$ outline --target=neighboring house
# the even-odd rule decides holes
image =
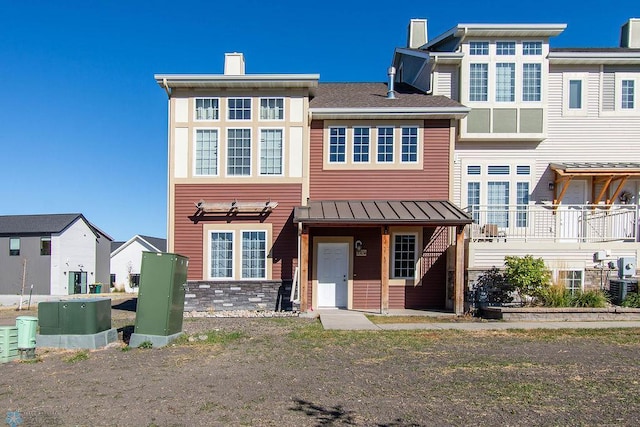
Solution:
[[[319,75],[245,75],[243,54],[226,54],[224,75],[155,75],[156,81],[169,95],[169,157],[168,250],[189,257],[186,310],[202,307],[203,300],[213,309],[274,308],[274,297],[289,300],[292,283],[302,311],[323,308],[373,309],[447,307],[462,312],[464,243],[462,230],[472,219],[449,201],[450,175],[457,120],[465,116],[469,109],[446,97],[426,95],[404,84],[394,89],[383,83],[319,84]],[[456,250],[447,258],[448,248],[457,241]]]
[[[601,287],[607,274],[606,261],[625,256],[638,257],[640,249],[638,234],[638,204],[640,188],[640,19],[632,19],[622,27],[619,48],[550,48],[550,39],[565,31],[565,24],[460,24],[432,39],[427,38],[426,20],[410,21],[408,47],[395,50],[394,64],[398,71],[398,80],[426,92],[450,97],[471,108],[469,114],[461,120],[455,143],[451,199],[471,212],[474,224],[467,229],[469,284],[483,271],[503,264],[505,255],[533,255],[544,259],[553,272],[555,280],[572,290]],[[603,263],[593,257],[598,251],[607,255]]]
[[[33,294],[65,295],[89,292],[91,283],[109,283],[109,256],[112,238],[92,224],[81,214],[52,214],[50,215],[22,215],[0,216],[0,283],[0,294],[20,294],[24,283],[27,294],[33,284]]]
[[[110,285],[119,290],[123,290],[126,292],[137,292],[139,284],[142,252],[166,252],[166,239],[159,238],[140,235],[136,235],[125,242],[111,242]]]

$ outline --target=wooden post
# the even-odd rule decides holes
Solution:
[[[309,310],[308,291],[308,282],[309,260],[309,237],[307,228],[304,225],[300,235],[300,256],[299,265],[300,303],[300,312],[304,313]]]
[[[464,226],[458,226],[456,229],[455,267],[454,274],[454,313],[457,315],[462,315],[464,311],[464,271],[465,267],[464,258]]]
[[[381,230],[382,231],[381,236],[381,306],[380,310],[382,314],[388,313],[389,307],[389,288],[390,264],[389,260],[390,248],[390,238],[387,226],[383,226]]]

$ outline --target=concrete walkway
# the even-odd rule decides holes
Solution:
[[[615,328],[640,328],[640,321],[595,321],[557,322],[547,321],[513,322],[498,321],[458,322],[401,323],[395,324],[375,324],[368,319],[363,312],[342,310],[319,310],[319,316],[325,330],[460,330],[473,331],[519,329],[592,329]]]

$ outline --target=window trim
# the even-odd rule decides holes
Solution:
[[[193,111],[193,122],[219,122],[220,120],[221,110],[220,106],[221,102],[219,97],[195,97],[193,103],[194,108]],[[214,100],[218,102],[217,111],[217,117],[213,119],[197,119],[198,113],[197,115],[198,110],[197,105],[198,100]]]
[[[585,94],[588,86],[588,73],[564,73],[563,78],[563,116],[587,116],[588,110],[588,98]],[[581,81],[581,108],[569,108],[570,102],[570,81]]]
[[[561,282],[560,274],[563,272],[569,273],[571,272],[576,273],[580,273],[580,277],[579,288],[577,288],[580,292],[584,292],[584,285],[585,277],[584,270],[579,268],[559,268],[554,271],[554,277],[557,283],[563,286],[573,294],[570,288],[567,287],[565,283]]]
[[[490,68],[489,63],[485,62],[470,62],[468,67],[469,73],[468,81],[469,81],[467,93],[467,97],[469,102],[489,102],[490,82]],[[476,65],[481,65],[485,67],[482,71],[483,75],[481,77],[485,82],[486,80],[486,85],[480,86],[482,90],[479,94],[482,99],[472,99],[472,88],[476,88],[472,84],[472,66]]]
[[[202,270],[202,276],[204,280],[213,281],[250,281],[271,280],[273,272],[273,262],[271,253],[274,242],[273,237],[273,227],[271,223],[212,223],[208,224],[204,224],[202,231],[202,243],[203,257]],[[265,232],[265,278],[242,278],[242,232]],[[232,236],[231,262],[232,272],[230,277],[220,278],[215,278],[211,277],[212,258],[211,246],[212,238],[212,233],[230,233]]]
[[[543,75],[542,68],[542,64],[539,62],[522,62],[521,95],[521,102],[526,103],[541,102],[542,100]],[[525,100],[525,95],[532,95],[530,94],[525,94],[525,79],[526,75],[525,70],[525,66],[536,65],[540,68],[536,71],[538,72],[537,80],[538,88],[536,95],[538,99],[534,100]]]
[[[221,135],[220,128],[216,127],[197,127],[193,129],[193,144],[192,169],[193,177],[199,178],[216,177],[220,177],[220,171],[221,163],[220,165],[221,155],[220,156],[222,144],[221,143]],[[198,131],[204,131],[215,131],[217,135],[217,145],[216,174],[197,174],[197,137]]]
[[[542,41],[538,40],[523,40],[522,43],[522,56],[527,57],[538,56],[542,56],[543,54],[543,47],[544,45]],[[540,45],[540,53],[525,53],[525,44],[527,43],[535,43]]]
[[[400,164],[419,164],[420,144],[420,130],[418,126],[400,126],[400,147],[399,160]],[[403,155],[404,141],[403,142],[404,136],[404,129],[415,129],[416,134],[415,135],[415,143],[416,151],[415,155],[416,157],[414,161],[408,160],[406,161],[402,159]]]
[[[376,126],[376,130],[375,161],[376,164],[391,165],[395,163],[396,159],[396,126],[382,126],[378,125],[380,126]],[[379,160],[380,148],[379,143],[380,133],[380,129],[392,129],[391,136],[392,137],[391,144],[392,149],[391,154],[391,161],[383,161]]]
[[[258,280],[266,280],[268,277],[268,269],[269,241],[269,235],[268,230],[264,229],[255,229],[251,228],[249,229],[241,229],[237,231],[239,238],[239,260],[240,264],[239,273],[239,280],[245,280],[249,281]],[[244,272],[242,266],[243,261],[244,261],[242,244],[243,242],[243,234],[246,233],[253,233],[251,232],[264,233],[265,244],[264,257],[262,261],[264,262],[264,277],[243,277]],[[232,253],[233,257],[236,257],[235,249]],[[235,265],[235,258],[234,263]]]
[[[328,126],[327,157],[327,163],[333,165],[340,165],[347,164],[347,159],[349,158],[348,147],[348,126]],[[332,134],[332,129],[340,129],[344,130],[344,158],[342,161],[336,160],[331,160]],[[341,137],[338,134],[337,137]],[[338,154],[335,155],[338,156]]]
[[[45,236],[40,238],[40,256],[51,256],[52,249],[51,244],[52,246],[52,241],[51,237]],[[43,244],[44,242],[48,242],[48,253],[45,253]]]
[[[615,73],[615,113],[632,115],[636,115],[640,113],[640,106],[639,101],[640,91],[639,87],[640,83],[640,78],[637,73]],[[633,100],[634,104],[633,108],[622,108],[622,81],[633,81]]]
[[[283,177],[285,174],[285,129],[282,127],[260,127],[258,130],[259,137],[258,138],[258,166],[257,170],[260,177]],[[268,131],[271,130],[281,130],[281,139],[280,162],[280,167],[281,171],[280,174],[263,174],[262,171],[263,160],[262,155],[262,131]]]
[[[495,76],[494,87],[495,85],[494,98],[494,102],[501,105],[504,103],[512,103],[516,102],[517,96],[516,97],[517,85],[517,67],[515,62],[496,62],[494,65]],[[507,80],[503,83],[511,83],[509,89],[510,99],[507,100],[503,99],[499,99],[499,96],[501,88],[498,76],[499,74],[498,69],[506,68],[510,69],[509,80]]]
[[[516,56],[517,48],[517,44],[515,41],[509,40],[498,40],[494,42],[495,48],[495,56],[500,57],[509,56],[514,57]],[[509,52],[509,53],[500,53],[498,50],[498,45],[502,43],[503,44],[509,45],[509,51],[513,48],[513,53]]]
[[[253,170],[254,164],[253,160],[254,150],[253,146],[254,138],[251,127],[226,127],[225,152],[225,177],[232,178],[251,178],[253,175]],[[249,173],[245,175],[231,174],[229,172],[229,150],[230,146],[229,141],[229,130],[249,130],[249,146],[250,150],[249,159],[250,160],[249,167]]]
[[[285,97],[260,97],[258,101],[259,114],[258,115],[258,121],[263,122],[281,122],[285,120],[286,115],[285,104],[286,106]],[[281,108],[282,117],[277,119],[263,118],[262,115],[262,102],[270,100],[282,100],[282,110]]]
[[[253,99],[250,97],[228,97],[226,105],[227,109],[226,115],[227,121],[234,122],[244,122],[251,121],[253,117]],[[249,118],[240,118],[242,119],[234,118],[230,118],[232,110],[230,106],[230,100],[249,100]],[[234,107],[234,110],[238,109]]]
[[[355,165],[370,164],[372,156],[372,146],[371,142],[373,133],[371,126],[363,126],[355,125],[351,127],[351,162]],[[359,160],[355,160],[356,152],[356,142],[355,144],[356,136],[356,129],[367,129],[367,161]],[[359,153],[361,157],[363,153]]]
[[[231,230],[222,228],[214,228],[206,231],[207,235],[207,266],[207,280],[215,281],[228,280],[234,280],[236,272],[235,269],[235,262],[236,240],[235,230]],[[212,273],[212,254],[211,252],[212,236],[215,233],[220,233],[231,234],[231,276],[221,277],[213,277],[211,273]]]
[[[417,263],[419,259],[418,253],[419,253],[418,248],[420,244],[419,237],[419,233],[416,231],[393,231],[391,234],[391,247],[392,245],[391,253],[390,278],[393,279],[412,280],[416,279],[416,273],[418,270]],[[412,236],[415,238],[414,245],[414,268],[413,275],[409,276],[397,276],[395,269],[396,254],[395,245],[396,236]]]
[[[473,41],[469,41],[468,48],[469,56],[488,56],[490,55],[491,43],[487,40],[471,40]],[[486,45],[486,53],[473,53],[472,50],[472,44],[482,45]]]

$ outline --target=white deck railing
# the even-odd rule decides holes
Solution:
[[[639,242],[639,205],[544,205],[503,206],[478,206],[466,208],[475,222],[466,228],[466,236],[472,241],[498,242],[503,241],[535,241],[548,240],[560,242],[591,242],[616,241]]]

